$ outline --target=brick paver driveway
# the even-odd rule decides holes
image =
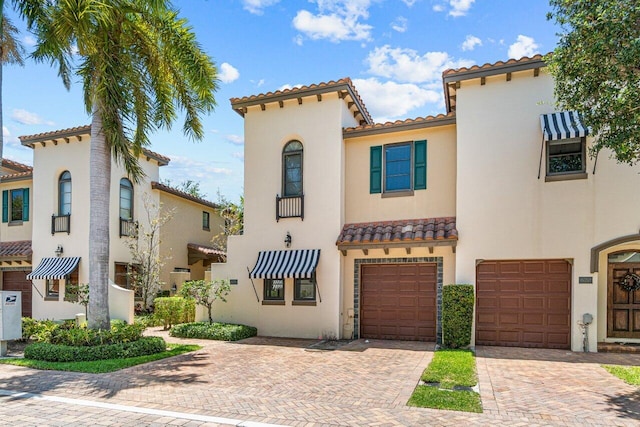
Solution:
[[[358,341],[335,351],[310,351],[306,349],[312,341],[256,338],[240,343],[204,342],[205,348],[197,352],[109,374],[97,375],[38,371],[0,364],[0,422],[11,419],[10,425],[130,425],[134,426],[239,424],[249,426],[254,422],[288,425],[509,425],[640,425],[640,392],[637,388],[626,385],[600,368],[599,363],[640,364],[640,356],[571,353],[566,351],[513,349],[493,347],[478,348],[478,366],[484,414],[474,414],[405,407],[406,402],[433,353],[434,344],[381,341]],[[14,392],[33,393],[19,397]]]

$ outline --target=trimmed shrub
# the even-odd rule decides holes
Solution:
[[[184,306],[183,317],[180,323],[189,323],[195,321],[196,301],[192,298],[184,298]]]
[[[176,325],[171,328],[169,335],[173,337],[191,338],[230,341],[235,341],[255,336],[257,335],[257,328],[250,326],[236,324],[216,323],[211,324],[207,322],[195,322]]]
[[[86,326],[78,327],[74,324],[66,324],[59,325],[52,330],[48,342],[54,344],[69,346],[96,346],[132,342],[141,339],[145,328],[143,324],[135,324],[130,325],[123,321],[112,321],[110,330],[100,330],[88,329]]]
[[[29,359],[54,362],[68,362],[89,361],[110,359],[127,358],[148,355],[166,351],[166,342],[160,337],[143,337],[137,341],[95,346],[73,346],[45,343],[36,343],[28,345],[24,351],[24,358]]]
[[[465,284],[458,284],[456,285],[448,285],[443,287],[442,304],[442,318],[443,340],[443,346],[447,348],[461,348],[468,347],[471,342],[471,332],[473,319],[474,297],[474,289],[473,285]]]
[[[22,340],[26,341],[31,339],[37,342],[44,342],[48,341],[51,335],[52,331],[58,327],[57,323],[51,320],[36,320],[29,317],[22,317]]]
[[[163,324],[165,330],[170,329],[172,325],[182,323],[188,319],[195,319],[195,304],[182,297],[161,297],[154,300],[155,315],[156,319]]]

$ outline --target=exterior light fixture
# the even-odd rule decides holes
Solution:
[[[62,245],[58,245],[56,249],[55,248],[55,253],[57,257],[60,257],[63,253],[63,249]]]
[[[290,233],[288,231],[284,240],[285,245],[288,249],[291,245],[292,241],[292,237]]]

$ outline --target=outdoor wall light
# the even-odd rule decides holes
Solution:
[[[292,237],[290,233],[288,231],[284,240],[285,245],[288,249],[291,245],[292,241]]]
[[[63,253],[63,249],[62,245],[58,245],[55,251],[56,256],[60,257]]]
[[[177,287],[176,283],[173,283],[171,286],[171,291],[175,293],[177,291]]]

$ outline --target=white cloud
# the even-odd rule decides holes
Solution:
[[[407,83],[401,84],[391,81],[381,82],[376,78],[369,78],[367,79],[354,79],[354,84],[362,97],[367,100],[367,108],[376,122],[384,122],[401,117],[404,118],[411,109],[422,107],[429,103],[442,104],[442,96],[441,91],[422,87],[418,85]]]
[[[304,41],[304,37],[302,35],[298,34],[293,39],[294,43],[299,46],[302,46]]]
[[[279,2],[279,0],[242,0],[243,8],[253,14],[261,15],[264,11],[265,8],[273,5]]]
[[[402,0],[405,5],[409,7],[411,7],[415,4],[417,0]]]
[[[539,46],[532,37],[522,35],[518,35],[517,41],[509,46],[508,52],[509,58],[513,58],[517,59],[526,56],[530,57],[540,52],[538,50]]]
[[[376,48],[370,52],[366,60],[369,66],[369,73],[378,76],[394,79],[403,82],[418,83],[438,81],[441,79],[441,73],[448,68],[458,68],[464,66],[470,66],[474,62],[465,60],[454,60],[447,52],[430,52],[420,55],[414,49],[396,48],[392,48],[388,45]]]
[[[326,39],[336,43],[345,40],[370,40],[372,26],[359,21],[368,19],[369,15],[368,9],[372,0],[310,0],[317,5],[318,13],[314,14],[306,10],[299,10],[293,20],[293,24],[296,29],[313,40]]]
[[[29,35],[25,35],[23,39],[23,43],[28,46],[31,47],[35,46],[37,42],[37,41],[33,36]]]
[[[221,64],[220,68],[220,72],[218,75],[219,79],[224,83],[230,83],[238,79],[240,75],[238,70],[227,62]]]
[[[303,85],[299,83],[294,85],[286,84],[283,85],[277,89],[278,91],[289,90],[294,88],[298,88],[303,86]]]
[[[233,134],[229,134],[225,136],[225,139],[229,142],[235,145],[242,145],[244,144],[244,140],[242,136],[237,135]]]
[[[10,132],[7,127],[4,126],[2,127],[3,143],[6,146],[14,145],[12,146],[21,146],[21,145],[18,138],[13,136]]]
[[[467,35],[465,40],[462,44],[461,47],[463,51],[470,51],[474,50],[476,46],[482,46],[482,41],[478,37],[471,35]]]
[[[11,136],[11,135],[8,129],[4,126],[2,128],[2,132],[3,138],[7,138]]]
[[[218,175],[227,176],[232,174],[233,170],[223,167],[215,166],[210,162],[200,161],[182,156],[170,155],[171,161],[167,169],[163,168],[163,174],[166,174],[165,179],[169,179],[173,182],[182,182],[189,179],[194,181],[203,183],[206,180],[210,180],[212,175]]]
[[[449,3],[452,9],[448,12],[450,16],[457,17],[466,15],[468,11],[471,7],[475,0],[450,0]]]
[[[445,8],[444,7],[443,5],[439,4],[435,4],[432,9],[436,12],[443,12]]]
[[[232,157],[240,160],[244,160],[244,153],[242,152],[233,152],[231,155]]]
[[[36,114],[22,109],[14,109],[11,115],[11,119],[19,123],[27,125],[40,125],[44,124],[49,125],[54,125],[55,123],[51,121],[46,121]]]
[[[398,17],[393,21],[391,25],[392,29],[398,32],[402,33],[406,32],[406,31],[408,27],[408,22],[406,18],[399,16],[401,17]]]

